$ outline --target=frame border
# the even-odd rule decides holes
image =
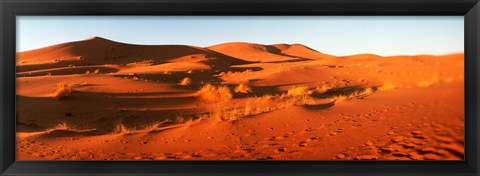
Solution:
[[[0,0],[0,75],[0,175],[4,176],[11,175],[228,175],[334,175],[338,176],[345,175],[451,175],[478,176],[480,167],[479,109],[480,96],[479,92],[480,64],[478,60],[480,56],[479,48],[480,44],[480,5],[479,0],[300,0],[232,0],[228,1],[216,0],[108,0]],[[314,15],[432,15],[438,16],[449,15],[455,15],[464,16],[465,24],[465,154],[465,161],[15,161],[15,94],[16,17],[22,15],[32,16],[37,15],[235,15],[278,15],[282,16],[289,15],[299,16]]]

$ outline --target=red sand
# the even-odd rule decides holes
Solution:
[[[119,43],[98,37],[17,53],[17,160],[140,160],[188,159],[207,160],[251,160],[258,159],[291,160],[369,159],[390,160],[462,160],[464,156],[464,54],[437,56],[428,55],[383,57],[369,54],[340,57],[324,54],[300,44],[264,45],[238,42],[221,44],[205,48],[177,45],[142,46]],[[227,86],[234,98],[223,102],[207,102],[199,98],[196,92],[206,83]],[[60,82],[73,87],[74,93],[63,100],[53,97]],[[298,100],[286,91],[303,86],[308,93],[302,95],[305,99]],[[234,88],[240,84],[244,84],[252,88],[250,93],[235,93]],[[180,85],[183,78],[190,78],[190,84]],[[125,126],[124,130],[115,130],[120,123]]]

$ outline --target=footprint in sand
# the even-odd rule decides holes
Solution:
[[[396,143],[400,142],[404,140],[404,137],[402,136],[396,136],[392,138],[391,141]]]
[[[280,152],[286,152],[287,150],[287,148],[285,147],[280,147],[282,148],[278,148],[277,151]]]
[[[303,141],[298,144],[299,147],[303,147],[307,146],[307,142]]]

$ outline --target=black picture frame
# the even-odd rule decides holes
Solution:
[[[247,175],[371,175],[452,175],[472,176],[479,175],[480,164],[479,115],[479,91],[480,65],[478,61],[480,57],[479,47],[480,41],[480,5],[479,0],[274,0],[159,0],[4,0],[0,0],[0,37],[1,41],[0,54],[0,98],[1,102],[0,111],[0,172],[2,176],[19,175]],[[465,161],[459,161],[15,161],[15,86],[16,22],[15,17],[22,15],[32,16],[41,15],[281,15],[396,15],[409,16],[413,15],[430,16],[456,15],[464,16],[465,24]]]

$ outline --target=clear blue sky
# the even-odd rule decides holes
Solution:
[[[17,51],[29,50],[65,42],[82,40],[92,36],[98,36],[125,43],[154,45],[173,44],[192,45],[204,47],[226,42],[239,41],[265,44],[288,43],[300,43],[322,52],[339,56],[363,53],[369,53],[385,55],[444,54],[460,52],[464,51],[464,25],[463,16],[402,16],[386,16],[382,17],[368,16],[345,17],[339,16],[300,16],[282,17],[266,16],[262,17],[248,16],[239,17],[225,16],[140,16],[134,17],[106,16],[101,17],[95,16],[74,17],[62,16],[17,16]]]

